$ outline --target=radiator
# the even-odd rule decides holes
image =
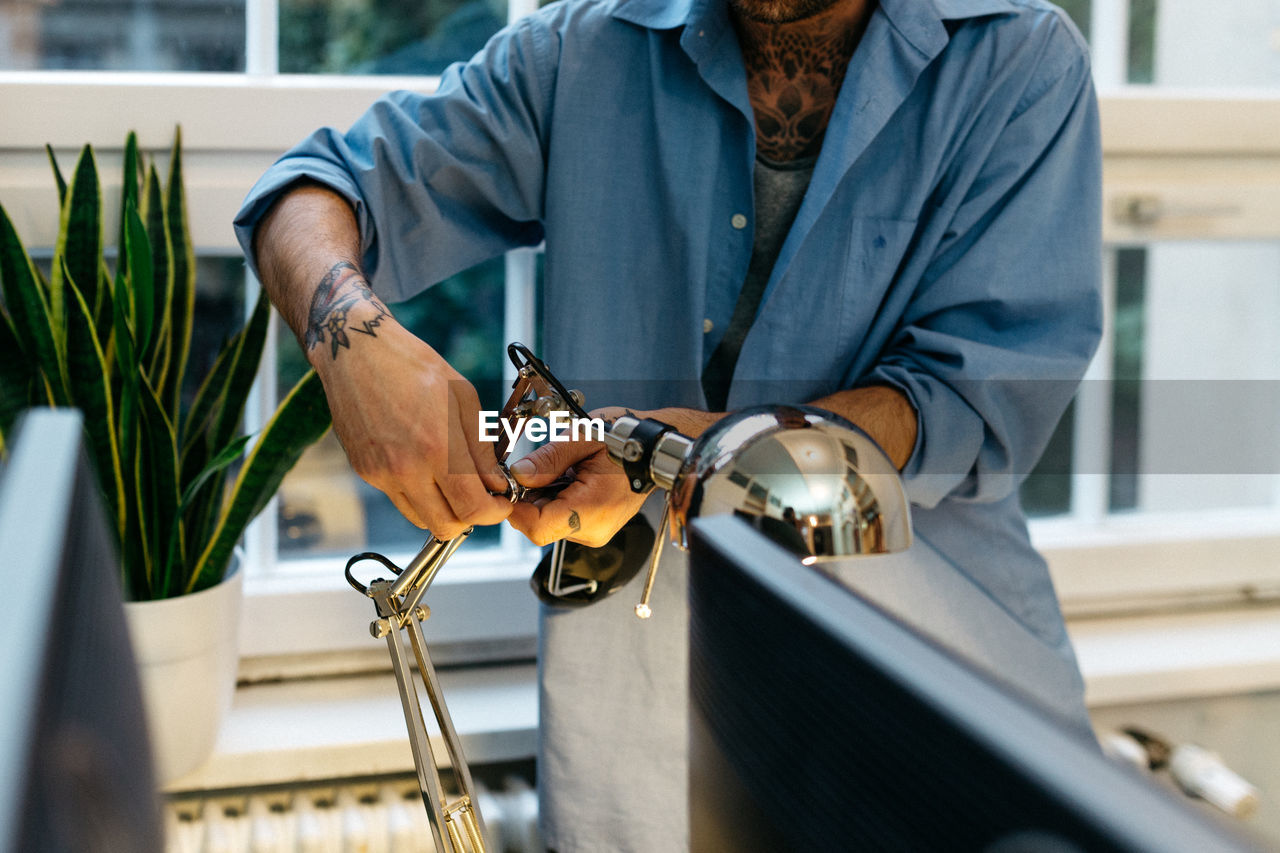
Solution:
[[[165,805],[166,853],[435,853],[428,817],[414,778],[333,785],[315,785],[248,793],[226,793],[174,799]],[[476,782],[476,800],[486,825],[486,846],[489,853],[544,853],[537,829],[537,793],[520,777],[505,778],[499,791]]]

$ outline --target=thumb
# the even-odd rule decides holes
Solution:
[[[550,442],[536,449],[510,466],[511,473],[521,485],[530,488],[538,488],[549,485],[556,480],[571,466],[597,452],[603,445],[598,442],[573,441],[575,442]]]

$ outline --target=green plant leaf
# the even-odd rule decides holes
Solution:
[[[67,185],[57,161],[55,154],[50,144],[46,144],[45,148],[55,179],[58,191],[59,205],[60,209],[65,202]]]
[[[171,351],[170,342],[170,301],[172,293],[174,272],[171,261],[172,247],[168,231],[162,190],[156,170],[153,164],[148,170],[144,190],[145,205],[143,209],[143,218],[151,249],[153,333],[141,359],[155,388],[162,391]]]
[[[174,133],[166,191],[165,215],[171,249],[172,293],[169,302],[170,351],[169,366],[162,391],[162,398],[169,404],[172,420],[178,421],[181,396],[191,343],[196,287],[196,266],[194,248],[190,234],[182,167],[181,142],[181,128],[177,127]]]
[[[123,152],[122,192],[120,207],[119,232],[116,245],[122,251],[126,241],[127,211],[131,208],[137,209],[141,204],[139,193],[141,170],[141,163],[136,133],[131,130],[127,135]]]
[[[102,194],[93,150],[86,144],[80,155],[63,203],[50,292],[50,312],[56,340],[62,336],[66,308],[65,302],[64,279],[69,276],[89,306],[97,306],[100,268],[103,262]]]
[[[153,547],[150,527],[152,520],[148,515],[150,507],[155,501],[154,483],[148,478],[144,462],[147,456],[147,441],[143,428],[137,429],[131,468],[132,482],[130,490],[133,511],[128,513],[124,552],[127,561],[125,567],[135,590],[135,599],[145,600],[164,596],[158,589],[153,563]]]
[[[0,456],[3,450],[4,442],[17,416],[29,403],[32,386],[36,377],[36,372],[24,353],[7,312],[0,305]]]
[[[181,528],[177,443],[175,431],[156,392],[144,375],[140,382],[140,409],[144,455],[149,464],[139,468],[139,492],[149,506],[144,514],[147,522],[146,548],[151,557],[153,576],[153,594],[161,598],[180,594],[181,579],[174,585],[172,559],[178,552],[178,542],[171,541],[170,537],[181,538]]]
[[[57,346],[50,317],[50,307],[46,298],[47,288],[22,244],[6,211],[0,206],[0,286],[13,323],[13,327],[27,356],[43,374],[52,402],[56,405],[67,405],[67,379],[64,355],[61,349]]]
[[[213,426],[211,446],[215,448],[225,445],[240,429],[246,401],[258,371],[269,328],[270,318],[270,304],[264,289],[260,290],[254,309],[244,328],[241,343],[237,350]]]
[[[141,366],[151,340],[154,316],[154,303],[153,290],[154,284],[151,248],[145,226],[137,210],[131,207],[126,213],[127,225],[125,236],[126,240],[120,262],[127,272],[127,282],[131,297],[131,328],[133,332],[137,362]]]
[[[193,491],[190,502],[184,513],[184,524],[186,532],[185,555],[183,565],[186,572],[186,583],[190,582],[190,571],[194,570],[204,549],[210,541],[218,520],[218,513],[222,506],[226,491],[227,478],[230,467],[214,471],[205,483]]]
[[[99,280],[96,305],[94,307],[95,326],[100,340],[104,343],[107,356],[109,369],[114,367],[111,346],[111,335],[114,319],[114,290],[111,272],[104,260],[99,269]]]
[[[260,293],[249,322],[226,343],[216,359],[214,367],[199,390],[183,429],[183,483],[188,482],[205,464],[211,453],[228,443],[239,429],[247,396],[258,368],[270,318],[269,303],[264,293]]]
[[[71,384],[72,403],[83,411],[86,437],[100,485],[120,536],[125,532],[125,491],[114,416],[112,396],[105,357],[85,296],[69,282],[73,280],[68,276],[67,296],[68,308],[67,339],[67,355]]]
[[[201,548],[208,542],[215,517],[214,509],[221,504],[227,469],[243,458],[244,451],[251,437],[241,436],[225,447],[196,475],[183,492],[174,531],[172,560],[184,560],[180,565],[194,567],[200,555],[200,550],[196,548],[196,553],[189,553],[191,543],[199,543]],[[189,580],[188,574],[184,571],[176,595],[184,588]]]
[[[192,505],[199,491],[213,475],[224,470],[240,459],[252,436],[246,435],[237,438],[219,452],[193,479],[187,486],[182,496],[181,506],[184,510]]]
[[[119,430],[122,466],[125,471],[133,471],[133,460],[137,442],[137,412],[139,389],[139,373],[135,346],[129,318],[130,306],[129,290],[125,282],[122,264],[118,265],[113,292],[113,329],[111,338],[117,371],[116,388],[118,394]]]
[[[184,476],[184,483],[195,475],[205,463],[207,454],[194,463],[194,467],[189,467],[185,457],[198,447],[210,447],[209,435],[216,407],[219,402],[243,335],[242,329],[224,344],[217,354],[213,365],[199,388],[184,422],[182,430],[183,440],[184,472],[190,471],[190,476]]]
[[[215,531],[194,569],[187,587],[188,593],[212,586],[223,578],[234,547],[247,525],[268,503],[283,479],[307,447],[323,435],[330,425],[330,416],[322,385],[314,371],[309,371],[287,395],[262,433],[235,482],[228,502]]]

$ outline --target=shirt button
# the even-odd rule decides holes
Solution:
[[[732,227],[739,230],[744,229],[747,224],[747,217],[740,213],[732,215],[731,221]]]
[[[713,321],[707,317],[703,322],[703,330],[704,334],[709,333],[713,330],[714,326]]]

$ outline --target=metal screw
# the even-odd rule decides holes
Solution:
[[[638,477],[632,481],[632,485],[634,489],[638,490],[643,488],[643,482]]]
[[[370,623],[370,632],[373,637],[379,639],[386,637],[391,631],[390,622],[386,619],[379,619]]]
[[[413,614],[416,619],[421,622],[427,620],[430,616],[431,612],[429,607],[424,605],[419,605],[414,609]]]
[[[635,439],[628,439],[623,445],[621,449],[621,454],[624,460],[632,462],[639,460],[643,454],[643,448],[639,441]]]

